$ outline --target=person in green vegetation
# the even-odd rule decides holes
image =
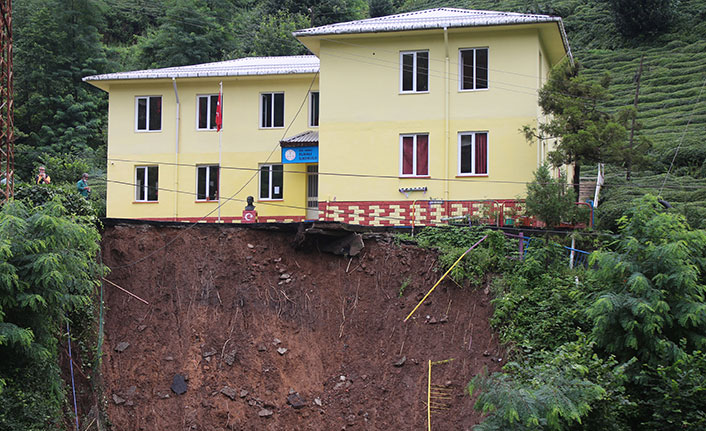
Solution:
[[[87,173],[83,173],[81,178],[77,183],[77,189],[78,191],[83,197],[88,198],[90,191],[91,193],[91,189],[88,185],[87,182],[88,178],[88,174]]]
[[[39,172],[35,179],[35,183],[38,184],[50,184],[51,182],[51,178],[46,174],[46,170],[44,166],[40,166],[39,168]]]

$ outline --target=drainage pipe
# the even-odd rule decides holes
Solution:
[[[175,95],[176,103],[175,132],[175,190],[178,191],[179,189],[179,136],[180,128],[179,130],[180,110],[180,102],[177,88],[176,79],[175,77],[172,77],[172,81]],[[179,197],[178,193],[175,193],[174,200],[174,221],[178,221],[178,201]]]

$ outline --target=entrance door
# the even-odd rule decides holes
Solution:
[[[318,165],[307,165],[307,203],[306,220],[318,220],[319,215],[318,206]]]

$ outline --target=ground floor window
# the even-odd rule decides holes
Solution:
[[[283,165],[279,164],[266,164],[260,166],[260,191],[259,198],[263,200],[274,199],[283,199]]]
[[[487,132],[463,132],[459,134],[459,175],[488,175],[488,136]]]
[[[140,202],[153,201],[158,201],[158,166],[137,166],[135,172],[135,200]]]
[[[219,165],[205,165],[197,167],[197,200],[219,200]]]
[[[400,144],[400,176],[406,177],[425,176],[429,176],[429,134],[412,134],[410,135],[401,135]]]

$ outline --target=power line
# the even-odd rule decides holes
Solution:
[[[691,122],[694,112],[700,101],[703,90],[706,85],[706,79],[705,77],[696,101],[694,104],[688,120],[684,128],[674,155],[667,172],[666,172],[664,180],[660,189],[659,194],[661,195],[664,186],[667,180],[673,166],[681,146],[688,127]]]
[[[226,203],[224,202],[219,204],[213,209],[183,230],[171,240],[165,244],[142,257],[128,264],[122,265],[115,268],[123,268],[132,266],[144,260],[170,245],[186,232],[195,226],[201,221],[205,219],[210,215],[219,210]],[[318,77],[318,71],[314,76],[299,108],[285,130],[282,139],[283,139],[300,113],[302,108],[309,98],[309,93],[315,82]],[[227,202],[234,198],[259,174],[256,172],[233,194],[225,201]],[[269,161],[279,145],[279,143],[277,143],[268,156],[265,162]]]
[[[476,177],[470,176],[466,178],[443,178],[433,177],[415,178],[419,180],[439,182],[461,182],[466,183],[476,178],[481,178],[482,184],[490,183],[499,184],[510,184],[525,185],[532,181],[489,180],[484,177]],[[415,177],[403,178],[393,175],[383,175],[352,173],[318,172],[317,175],[324,176],[379,179],[392,180],[411,180]],[[108,158],[108,161],[149,165],[159,165],[183,167],[197,167],[206,165],[208,163],[197,163],[193,164],[129,159]],[[637,184],[633,182],[627,184],[604,184],[604,187],[618,187],[626,185],[631,186],[647,188],[657,188],[657,184]],[[220,166],[220,169],[227,170],[260,172],[259,168],[228,166]],[[706,189],[706,185],[674,185],[665,187],[675,189]],[[289,171],[285,174],[306,175],[311,173],[304,171]],[[567,183],[567,186],[573,186],[573,183]]]

